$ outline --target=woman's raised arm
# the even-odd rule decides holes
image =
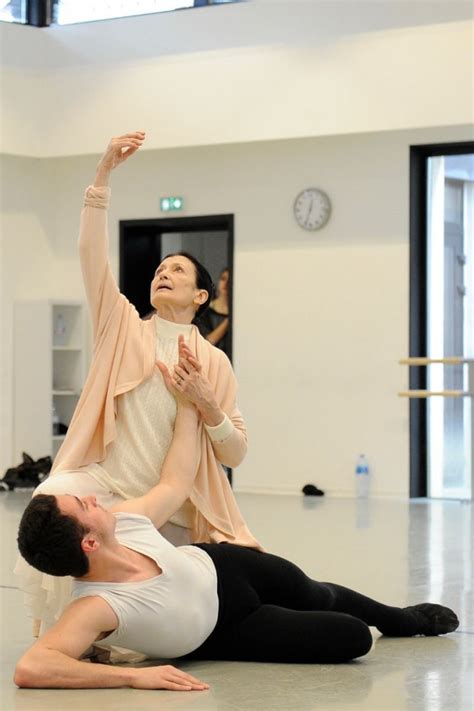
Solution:
[[[143,142],[146,135],[142,132],[136,132],[112,139],[98,164],[94,184],[87,189],[81,219],[79,249],[84,283],[92,320],[94,342],[96,342],[107,322],[111,312],[120,297],[120,293],[109,263],[107,211],[110,197],[109,178],[111,171],[136,152]]]

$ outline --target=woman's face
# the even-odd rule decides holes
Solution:
[[[150,300],[153,306],[159,309],[160,305],[165,305],[183,308],[194,306],[196,310],[203,301],[203,295],[207,295],[206,291],[196,287],[196,271],[193,263],[184,256],[178,255],[167,257],[161,262],[156,271],[151,285]]]
[[[219,278],[218,287],[218,291],[220,295],[227,295],[228,290],[229,276],[229,272],[226,270],[221,273],[221,274]]]

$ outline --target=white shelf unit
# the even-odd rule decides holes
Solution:
[[[84,383],[86,372],[86,348],[84,306],[81,302],[71,301],[44,300],[16,302],[14,310],[14,408],[13,446],[15,461],[21,461],[21,453],[25,451],[36,459],[49,454],[54,458],[64,439],[64,435],[53,434],[52,412],[54,407],[62,424],[69,425]]]

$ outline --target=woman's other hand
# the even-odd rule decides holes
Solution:
[[[108,185],[108,179],[111,171],[126,160],[140,148],[145,138],[145,133],[137,130],[136,132],[125,134],[121,136],[112,138],[107,147],[98,164],[94,184],[95,186],[99,187]]]
[[[179,358],[178,363],[174,368],[172,379],[174,386],[180,393],[184,397],[196,407],[202,418],[205,423],[210,426],[217,426],[224,420],[224,413],[218,405],[211,384],[202,371],[202,365],[186,344],[182,335],[178,336],[178,346]]]

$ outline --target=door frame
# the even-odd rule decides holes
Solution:
[[[233,295],[234,273],[234,214],[213,215],[139,219],[119,220],[119,284],[121,290],[124,282],[124,264],[125,242],[129,237],[131,228],[138,227],[151,227],[159,238],[159,250],[161,255],[161,235],[165,233],[226,231],[228,236],[228,265],[231,276],[231,286],[229,302],[229,314],[230,318],[229,327],[231,352],[229,356],[232,362],[233,348]],[[230,484],[232,487],[232,468],[226,468],[226,473]]]
[[[474,153],[474,141],[417,145],[410,146],[409,162],[410,168],[409,195],[409,240],[410,248],[409,273],[409,357],[427,356],[427,179],[428,175],[427,166],[428,158],[435,156]],[[428,451],[427,430],[427,403],[425,399],[409,398],[410,463],[410,498],[427,496],[428,489],[427,472]],[[410,367],[409,372],[409,389],[426,389],[427,377],[425,367]]]
[[[215,215],[156,218],[119,220],[119,284],[121,289],[124,281],[124,261],[125,243],[129,236],[129,229],[136,227],[151,227],[159,237],[161,254],[161,234],[188,232],[205,232],[226,231],[228,236],[228,265],[231,276],[231,285],[229,303],[229,312],[230,320],[229,325],[231,352],[229,358],[233,361],[233,286],[235,282],[234,277],[234,214],[229,214]]]

